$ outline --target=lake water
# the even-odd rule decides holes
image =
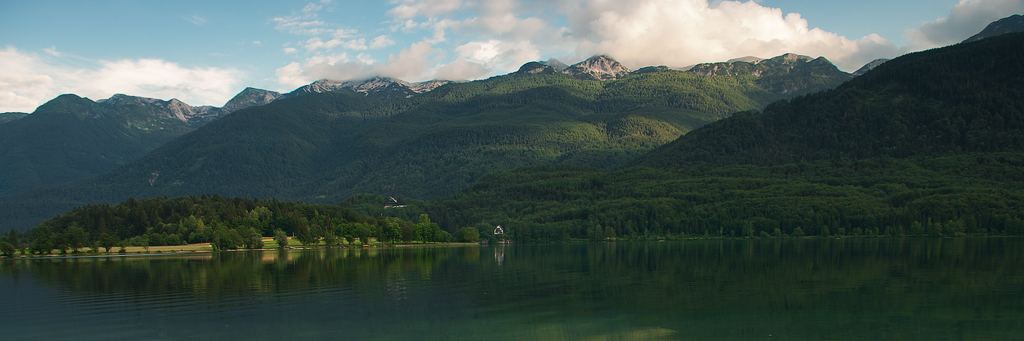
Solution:
[[[709,339],[816,340],[918,339],[991,340],[1024,339],[1024,238],[894,239],[848,239],[758,240],[709,240],[674,242],[572,244],[228,252],[136,257],[111,257],[0,261],[1,339],[205,339],[502,340],[705,340]]]

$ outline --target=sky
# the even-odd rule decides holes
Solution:
[[[988,23],[1010,15],[1024,13],[1024,0],[774,0],[734,1],[712,0],[344,0],[154,1],[132,0],[0,0],[0,112],[29,112],[57,95],[71,93],[98,101],[118,93],[163,99],[177,98],[189,104],[221,106],[246,87],[286,92],[319,79],[342,81],[382,76],[417,82],[434,79],[475,80],[513,72],[526,62],[557,59],[569,65],[597,54],[607,55],[631,69],[655,65],[681,67],[747,56],[768,58],[786,53],[825,57],[848,73],[877,58],[891,58],[910,52],[954,44],[982,30]]]

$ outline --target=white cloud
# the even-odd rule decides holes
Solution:
[[[472,2],[433,0],[403,0],[387,13],[400,25],[393,27],[408,32],[425,29],[434,31],[424,42],[438,44],[453,41],[468,41],[453,48],[461,60],[497,72],[510,72],[525,62],[541,58],[541,54],[556,55],[578,60],[597,54],[607,54],[633,68],[651,65],[683,66],[704,62],[722,61],[741,56],[771,57],[790,52],[814,56],[825,56],[845,70],[854,70],[870,60],[881,57],[895,57],[901,50],[876,34],[852,40],[811,26],[800,15],[762,6],[753,1],[715,1],[714,7],[706,0],[565,0],[544,3],[503,0]],[[561,27],[552,25],[552,21],[563,16],[568,25]]]
[[[44,52],[45,52],[50,55],[57,57],[60,57],[61,55],[62,54],[58,51],[57,50],[55,46],[52,46],[48,48],[44,48]]]
[[[508,42],[494,39],[488,41],[474,42],[464,44],[455,48],[460,58],[476,65],[482,65],[493,71],[505,73],[517,70],[521,65],[531,61],[539,60],[541,57],[539,50],[531,43],[527,41]]]
[[[372,49],[379,49],[387,47],[396,44],[392,39],[385,35],[380,36],[376,37],[371,41],[369,48]]]
[[[853,40],[816,28],[809,28],[806,20],[796,13],[783,14],[779,9],[764,7],[754,2],[721,1],[714,9],[704,0],[636,0],[623,2],[583,1],[567,12],[573,39],[579,40],[577,55],[607,54],[633,68],[650,65],[683,66],[702,62],[721,61],[740,56],[770,57],[790,52],[814,56],[825,56],[844,70],[852,70],[877,57],[893,57],[899,50],[889,42],[875,35]]]
[[[364,50],[368,49],[365,43],[365,39],[362,38],[358,39],[354,39],[346,41],[341,45],[345,48],[352,50]]]
[[[400,4],[387,12],[388,15],[396,19],[407,19],[419,16],[431,17],[461,9],[463,6],[462,0],[403,0]]]
[[[983,30],[989,23],[1011,15],[1024,13],[1024,0],[961,0],[953,9],[948,17],[936,19],[932,22],[926,23],[917,28],[909,30],[903,35],[912,43],[907,47],[910,51],[943,46],[959,42]]]
[[[283,51],[285,54],[291,54],[297,52],[297,49],[292,47],[285,47],[284,46]]]
[[[366,54],[359,54],[354,61],[345,53],[327,56],[316,56],[308,58],[302,63],[294,62],[276,70],[275,74],[278,78],[279,83],[286,86],[297,87],[307,84],[319,79],[327,79],[337,81],[342,81],[371,78],[375,76],[390,77],[411,81],[428,80],[433,74],[430,69],[433,61],[431,57],[436,51],[428,44],[423,42],[415,43],[395,54],[390,55],[385,63],[378,63]]]
[[[525,62],[556,57],[570,63],[598,54],[607,54],[631,68],[653,65],[683,66],[744,56],[772,57],[786,53],[797,53],[815,57],[824,56],[844,70],[851,71],[876,58],[891,58],[922,46],[931,47],[961,40],[980,30],[987,22],[1021,11],[1023,0],[962,0],[947,18],[940,19],[907,32],[913,46],[899,47],[876,34],[859,37],[847,37],[813,27],[798,13],[785,13],[780,9],[762,6],[759,1],[695,0],[558,0],[545,2],[510,0],[471,1],[455,0],[392,0],[387,24],[393,32],[423,35],[422,40],[383,61],[364,52],[351,59],[343,53],[332,57],[314,56],[277,70],[282,84],[297,86],[322,78],[337,80],[359,79],[377,75],[401,78],[412,81],[430,79],[473,79],[514,71]],[[352,51],[377,50],[396,44],[390,36],[364,37],[355,31],[324,30],[302,44],[311,54],[340,48]],[[295,16],[305,21],[315,21],[318,7],[314,6]]]
[[[206,23],[207,19],[201,16],[197,15],[193,15],[189,17],[183,17],[183,19],[192,23],[196,25],[202,25]]]
[[[0,72],[0,111],[17,111],[30,112],[46,101],[64,93],[72,93],[94,99],[102,99],[118,93],[163,99],[177,98],[192,105],[222,105],[237,92],[236,86],[243,73],[233,69],[211,68],[187,68],[174,63],[156,59],[123,60],[94,62],[94,67],[78,68],[70,67],[61,61],[19,51],[13,46],[0,50]]]
[[[420,80],[424,77],[424,73],[430,65],[429,56],[435,52],[429,43],[422,42],[412,44],[409,48],[404,49],[397,55],[390,55],[386,63],[380,66],[379,71],[381,76],[415,80]]]
[[[434,74],[434,78],[438,79],[460,81],[479,79],[487,76],[493,73],[493,70],[484,65],[477,63],[468,61],[463,59],[460,59],[438,68]]]
[[[327,31],[321,26],[325,25],[323,21],[315,20],[304,20],[300,17],[279,17],[272,19],[276,24],[276,29],[294,34],[305,35],[317,35]]]
[[[41,62],[35,57],[21,53],[13,47],[9,46],[0,51],[0,65],[5,65],[0,70],[0,112],[18,111],[23,112],[30,112],[45,101],[56,96],[49,96],[54,92],[49,89],[54,87],[54,79],[45,72],[54,68]]]

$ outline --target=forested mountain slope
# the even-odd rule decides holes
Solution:
[[[582,80],[567,74],[512,74],[474,82],[448,84],[416,96],[366,96],[345,90],[281,99],[267,105],[238,111],[192,132],[123,167],[90,180],[2,199],[1,204],[19,208],[0,217],[0,222],[25,229],[47,217],[87,203],[114,203],[133,197],[175,196],[214,193],[226,196],[259,197],[334,203],[359,192],[427,198],[456,193],[486,173],[538,164],[560,164],[602,168],[614,167],[704,124],[727,116],[732,112],[757,109],[788,94],[768,91],[755,84],[756,77],[702,75],[672,70],[659,70],[608,81]]]
[[[248,88],[231,99],[223,108],[207,106],[194,107],[174,99],[168,101],[117,94],[107,99],[96,101],[74,95],[61,95],[41,106],[31,115],[9,113],[0,115],[0,121],[7,116],[18,118],[0,126],[0,172],[0,197],[39,188],[91,177],[113,169],[136,159],[165,143],[235,110],[268,103],[281,95],[275,92]]]
[[[739,236],[860,234],[952,236],[997,234],[1024,235],[1024,49],[1024,34],[1012,34],[901,56],[835,89],[769,105],[763,112],[749,111],[706,125],[636,160],[633,167],[611,171],[551,166],[541,166],[489,174],[476,184],[457,195],[417,205],[445,227],[503,224],[508,235],[519,242],[618,237],[645,239],[675,238],[685,235]]]
[[[772,165],[844,157],[854,159],[882,156],[893,157],[944,155],[967,152],[1024,151],[1024,49],[1024,34],[1010,34],[971,43],[963,43],[943,48],[909,54],[882,64],[873,70],[832,90],[770,105],[761,112],[742,113],[707,126],[638,159],[632,164],[644,166],[676,168],[697,165],[716,166],[734,164]]]
[[[5,113],[0,113],[0,124],[11,122],[24,117],[28,115],[27,113],[13,112],[3,112]]]
[[[193,129],[188,122],[173,117],[154,115],[151,108],[138,105],[105,105],[72,95],[62,95],[41,106],[31,115],[0,125],[0,175],[0,196],[84,178],[105,172],[135,159],[154,149],[158,146]]]

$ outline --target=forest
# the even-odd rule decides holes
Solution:
[[[32,236],[83,231],[94,241],[106,234],[123,241],[143,235],[211,242],[219,231],[238,231],[239,236],[272,236],[277,229],[297,236],[307,229],[344,236],[361,224],[382,241],[412,240],[435,241],[414,229],[426,224],[460,240],[466,230],[488,239],[492,228],[500,224],[514,242],[547,242],[581,240],[659,240],[732,237],[743,238],[923,236],[935,237],[1024,235],[1024,51],[1024,34],[1012,34],[910,54],[890,61],[834,89],[773,103],[760,110],[742,110],[695,130],[630,161],[616,165],[562,163],[508,164],[507,170],[487,170],[483,163],[475,166],[483,177],[459,168],[467,187],[456,193],[431,199],[428,195],[396,196],[405,208],[385,208],[385,195],[353,194],[330,205],[188,196],[174,199],[129,200],[116,205],[82,206],[43,223],[31,231]],[[549,88],[536,93],[514,93],[519,81],[501,78],[473,85],[517,94],[496,99],[460,95],[456,90],[480,93],[478,88],[439,87],[438,98],[474,98],[472,105],[451,107],[438,100],[409,111],[424,113],[370,128],[353,152],[376,153],[390,151],[387,141],[371,139],[399,125],[429,127],[431,118],[480,116],[477,107],[516,108],[517,98],[530,103],[527,108],[567,105],[561,101],[544,102],[545,96],[602,105],[599,97],[574,96],[574,88]],[[417,140],[422,150],[449,151],[441,154],[399,154],[417,160],[418,174],[387,163],[355,163],[346,167],[391,170],[380,174],[418,182],[434,181],[426,170],[442,170],[465,157],[457,150],[467,147],[455,129],[430,132],[446,138],[397,137]],[[640,82],[639,94],[698,80],[662,72],[632,77],[671,77],[662,82]],[[509,111],[538,121],[547,129],[561,126],[535,111]],[[572,141],[574,129],[551,129],[544,141]],[[541,74],[530,81],[559,83],[579,81]],[[626,79],[603,85],[606,93],[632,84]],[[510,130],[497,138],[518,139],[528,135]],[[213,228],[210,236],[196,230],[200,222]],[[342,181],[335,175],[322,175],[321,182]],[[706,103],[731,103],[728,95]],[[477,121],[505,117],[488,110],[494,116],[480,117]],[[572,117],[576,113],[565,110],[558,117]],[[325,241],[328,233],[311,232]],[[508,163],[510,154],[497,154]],[[727,82],[716,77],[704,81]],[[316,191],[297,183],[299,189]]]
[[[706,75],[662,68],[610,81],[583,80],[564,74],[510,74],[472,82],[448,84],[412,97],[367,96],[346,90],[301,95],[234,112],[170,142],[133,162],[91,179],[0,197],[0,206],[13,208],[0,212],[0,228],[28,229],[48,218],[85,204],[114,204],[132,198],[173,197],[216,193],[226,197],[269,198],[325,204],[335,203],[360,193],[431,199],[459,192],[487,173],[540,164],[559,164],[607,169],[617,167],[700,126],[744,110],[759,109],[776,100],[793,97],[795,93],[774,93],[759,86],[754,75],[730,76]],[[829,63],[780,64],[792,78],[815,78],[791,83],[835,86],[850,77]],[[774,78],[787,78],[783,71]]]
[[[389,217],[374,218],[337,205],[320,205],[274,200],[259,200],[205,195],[196,197],[133,199],[114,205],[87,205],[53,218],[26,232],[11,230],[0,237],[0,250],[4,255],[13,256],[19,249],[22,254],[78,253],[84,247],[96,252],[102,247],[107,253],[114,247],[180,245],[192,243],[209,243],[214,250],[259,249],[264,247],[263,237],[273,237],[279,247],[286,247],[290,237],[305,246],[317,246],[366,245],[373,241],[379,243],[446,243],[452,240],[452,235],[444,231],[425,214],[419,215],[416,222]],[[476,237],[462,232],[458,241],[476,241]]]

